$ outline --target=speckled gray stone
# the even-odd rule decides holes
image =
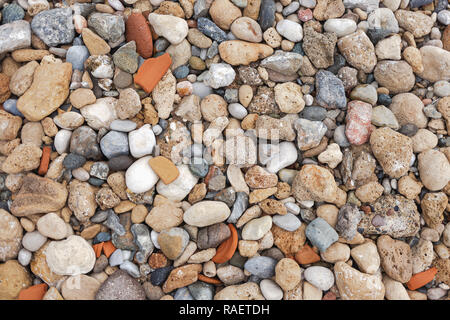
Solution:
[[[33,17],[31,24],[31,28],[36,35],[48,46],[56,46],[63,44],[71,43],[75,36],[75,32],[72,17],[72,8],[58,8],[56,9],[46,10],[39,13]]]

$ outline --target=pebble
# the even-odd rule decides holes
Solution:
[[[319,266],[313,266],[308,268],[304,272],[304,276],[307,281],[322,291],[326,291],[330,289],[334,284],[334,273],[327,268]]]
[[[86,274],[93,269],[95,262],[95,253],[91,246],[82,238],[78,236],[72,235],[65,240],[59,241],[51,241],[45,253],[48,265],[51,271],[63,275],[73,275]]]
[[[66,237],[67,233],[67,228],[65,222],[59,216],[54,213],[49,213],[39,218],[36,224],[38,231],[44,236],[56,240],[60,240]]]
[[[128,155],[130,149],[129,140],[127,134],[123,132],[113,131],[109,131],[100,141],[100,147],[103,154],[109,159],[124,155]]]
[[[215,63],[211,64],[211,65],[207,75],[204,80],[205,84],[210,86],[215,89],[216,89],[230,85],[234,81],[236,73],[230,65],[222,63],[213,64]]]
[[[302,40],[303,38],[303,30],[301,25],[293,21],[286,19],[279,21],[276,26],[276,29],[279,34],[288,40],[294,42],[298,42]]]
[[[102,284],[96,294],[95,299],[98,300],[145,300],[146,296],[144,290],[137,280],[133,278],[125,271],[121,270],[117,270],[104,282]]]
[[[275,268],[277,261],[273,258],[262,256],[253,257],[248,259],[244,266],[244,269],[256,276],[263,279],[270,278],[275,275]]]
[[[36,34],[47,46],[56,46],[60,44],[66,44],[72,42],[75,35],[74,27],[71,16],[72,16],[72,10],[68,8],[60,8],[56,9],[42,11],[33,17],[31,24],[31,28],[34,34]]]
[[[266,300],[281,300],[283,297],[283,291],[275,282],[275,281],[268,279],[264,279],[259,283],[262,294]]]
[[[291,213],[287,213],[286,215],[275,215],[273,218],[273,223],[279,227],[283,229],[291,232],[296,230],[300,227],[301,223],[301,222],[295,215]]]
[[[193,205],[189,209],[184,212],[183,219],[187,224],[198,227],[203,227],[212,225],[221,222],[225,221],[229,216],[231,212],[227,205],[225,203],[217,201],[203,201]]]
[[[338,236],[335,230],[322,218],[318,217],[311,222],[307,227],[305,232],[306,236],[311,242],[314,246],[318,247],[321,252],[326,251],[329,246],[338,240]]]
[[[158,180],[158,176],[154,172],[150,166],[148,162],[152,157],[150,156],[145,156],[134,162],[127,170],[125,175],[126,179],[126,184],[127,188],[131,191],[135,193],[143,193],[153,188]]]

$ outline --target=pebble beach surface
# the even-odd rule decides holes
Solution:
[[[82,1],[0,0],[0,300],[450,300],[450,267],[450,11],[449,0],[86,0]]]

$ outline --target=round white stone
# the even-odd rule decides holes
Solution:
[[[175,16],[158,14],[154,13],[149,13],[148,19],[154,30],[157,34],[167,39],[171,44],[176,45],[182,42],[186,37],[188,33],[189,28],[186,20],[180,18]]]
[[[264,217],[254,219],[245,224],[243,228],[241,233],[243,241],[244,240],[259,240],[264,237],[265,234],[271,229],[272,225],[272,218],[269,216],[262,216]]]
[[[48,238],[39,233],[39,231],[32,231],[34,232],[30,232],[26,233],[22,239],[22,244],[24,248],[31,252],[34,252],[38,250],[44,245]]]
[[[189,169],[188,165],[178,165],[179,174],[178,178],[171,183],[167,185],[161,180],[157,183],[156,188],[157,192],[172,201],[180,201],[184,199],[189,193],[195,185],[199,178],[193,175]]]
[[[60,275],[73,275],[86,274],[92,270],[96,261],[95,252],[90,244],[80,236],[72,235],[65,240],[49,242],[49,245],[45,251],[46,260],[50,270]]]
[[[350,19],[328,19],[324,24],[324,28],[326,32],[332,32],[336,33],[337,37],[339,38],[352,33],[356,31],[357,27],[356,22]]]
[[[229,64],[221,63],[213,63],[210,67],[204,79],[204,83],[215,89],[216,89],[230,85],[234,81],[236,74],[233,68]],[[195,92],[195,86],[194,89]]]
[[[202,201],[195,204],[186,210],[183,217],[184,222],[190,225],[198,227],[203,227],[208,226],[225,221],[229,216],[231,212],[228,206],[224,202],[218,201]]]
[[[262,293],[266,300],[281,300],[283,297],[283,291],[273,280],[267,279],[263,279],[260,283],[260,288]]]
[[[150,166],[148,162],[153,156],[147,156],[139,159],[132,164],[127,170],[125,175],[126,185],[129,190],[134,193],[143,193],[149,190],[157,183],[159,178],[154,172]]]
[[[301,25],[293,21],[286,19],[279,21],[276,26],[276,29],[278,33],[288,40],[294,42],[298,42],[302,40],[303,36],[303,30]]]
[[[68,130],[62,129],[63,130],[59,130],[54,139],[54,144],[56,151],[60,154],[68,152],[71,138],[72,132]]]
[[[241,120],[245,118],[245,115],[246,117],[248,113],[246,108],[242,105],[239,103],[232,103],[228,105],[228,110],[231,115],[232,116],[237,119]]]
[[[52,239],[59,240],[65,238],[67,234],[67,229],[66,224],[63,219],[62,219],[55,213],[51,212],[43,216],[38,220],[36,225],[39,232],[43,235],[47,237]]]
[[[145,124],[140,128],[131,132],[128,134],[129,142],[129,146],[131,155],[136,158],[140,158],[146,155],[151,154],[156,144],[156,141],[154,133],[149,124]]]
[[[271,173],[276,173],[282,169],[287,167],[294,163],[297,159],[298,155],[297,153],[297,149],[294,143],[290,142],[281,142],[279,145],[279,153],[273,155],[266,165],[266,169]]]
[[[306,269],[304,273],[305,279],[310,283],[322,291],[326,291],[330,289],[333,285],[335,280],[333,272],[329,269],[321,266],[313,266]]]
[[[19,251],[18,255],[18,259],[19,263],[23,266],[27,266],[30,262],[32,257],[32,253],[24,248],[23,248]]]

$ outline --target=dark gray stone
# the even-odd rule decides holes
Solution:
[[[301,112],[299,117],[304,118],[313,121],[321,121],[325,119],[327,114],[327,110],[324,108],[317,106],[311,106],[309,107],[305,107]]]
[[[120,219],[118,215],[114,213],[113,209],[109,209],[108,212],[108,216],[106,220],[103,224],[117,234],[121,236],[125,235],[126,231],[123,225],[120,223]]]
[[[80,155],[74,153],[70,153],[64,158],[63,163],[64,167],[71,170],[74,169],[78,168],[82,166],[86,163],[86,158]]]
[[[198,281],[188,286],[188,289],[190,293],[195,300],[213,300],[213,298],[215,290],[213,285],[200,281]]]
[[[15,21],[23,19],[25,15],[25,13],[22,7],[21,7],[15,3],[11,3],[3,8],[2,12],[1,10],[2,16],[2,24],[6,24]]]
[[[125,155],[114,157],[110,159],[109,158],[108,165],[111,171],[124,171],[129,168],[134,161],[131,157],[126,155]]]
[[[162,285],[166,280],[168,276],[173,269],[173,266],[166,266],[168,267],[159,268],[153,271],[150,276],[150,281],[153,285],[158,286]]]
[[[233,206],[232,211],[228,219],[227,220],[228,223],[236,223],[237,221],[242,215],[247,208],[248,206],[249,201],[248,196],[245,192],[237,192],[236,195],[236,200]]]
[[[214,22],[207,18],[203,17],[199,18],[197,22],[197,29],[210,38],[220,43],[227,40],[227,34],[214,23]]]
[[[344,86],[341,80],[332,73],[324,70],[319,70],[316,75],[316,99],[320,106],[324,107],[328,109],[333,109],[337,108],[341,109],[345,108],[346,104],[346,99]]]
[[[276,6],[274,1],[272,0],[262,0],[260,9],[260,13],[258,21],[260,25],[263,32],[274,25],[275,19]]]

